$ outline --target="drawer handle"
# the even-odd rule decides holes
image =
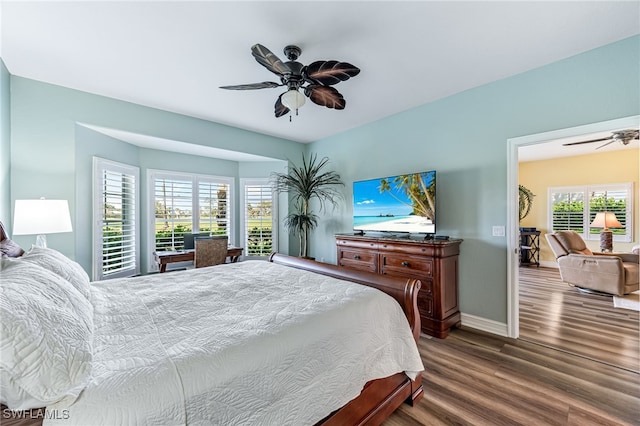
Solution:
[[[400,264],[404,267],[408,267],[410,266],[409,263],[410,262],[404,261]]]
[[[352,257],[357,260],[360,259],[360,255],[357,255],[357,254]]]

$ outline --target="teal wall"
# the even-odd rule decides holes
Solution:
[[[10,139],[11,131],[10,120],[11,122],[10,105],[10,75],[2,59],[0,57],[0,220],[10,231],[12,223],[11,219],[12,215],[10,194],[11,152],[11,144]]]
[[[640,37],[633,37],[535,70],[460,93],[311,144],[308,150],[330,158],[333,166],[345,183],[345,206],[333,215],[324,216],[312,237],[311,255],[335,264],[336,252],[333,234],[352,230],[352,181],[433,169],[437,171],[437,233],[462,238],[460,265],[460,304],[462,312],[505,323],[507,316],[507,243],[505,237],[491,237],[492,225],[507,225],[507,139],[520,136],[640,114]]]
[[[91,192],[92,170],[91,156],[96,156],[141,167],[141,188],[145,187],[146,169],[156,169],[210,174],[233,177],[237,184],[241,175],[239,162],[171,153],[163,151],[139,148],[96,132],[81,125],[87,124],[262,156],[274,159],[269,162],[280,170],[287,158],[300,156],[304,146],[298,143],[181,115],[129,103],[15,76],[10,76],[11,100],[11,204],[16,199],[45,197],[69,200],[74,233],[48,235],[48,244],[80,263],[87,271],[91,272]],[[28,247],[35,242],[35,236],[16,236],[15,240],[24,247]],[[145,271],[149,257],[143,232],[142,247],[143,272]],[[141,215],[147,214],[146,191],[142,190]],[[261,172],[268,178],[268,166],[261,166]],[[236,190],[236,213],[238,200]]]

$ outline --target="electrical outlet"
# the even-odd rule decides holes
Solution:
[[[492,236],[497,237],[504,237],[505,235],[505,226],[493,226],[492,229]]]

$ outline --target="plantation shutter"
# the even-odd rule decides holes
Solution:
[[[590,225],[598,212],[613,212],[622,226],[621,228],[611,228],[613,235],[614,241],[629,242],[633,240],[632,224],[633,220],[632,210],[633,202],[633,183],[621,183],[555,188],[549,188],[549,215],[550,219],[549,228],[554,231],[563,230],[572,230],[579,233],[586,240],[598,240],[602,228],[592,228]]]
[[[581,191],[561,191],[551,193],[552,221],[552,231],[567,230],[572,230],[580,234],[584,234],[585,210],[585,194]]]
[[[590,191],[589,214],[589,224],[592,223],[595,217],[598,212],[613,212],[623,228],[611,228],[615,240],[622,241],[627,240],[620,238],[625,235],[629,237],[628,241],[631,241],[631,234],[630,230],[631,226],[631,213],[630,208],[632,204],[629,200],[631,195],[630,190],[620,187],[603,187]],[[590,235],[595,235],[599,236],[602,228],[591,228],[590,226],[589,231]]]
[[[247,181],[244,185],[243,213],[244,221],[243,225],[244,231],[244,244],[246,256],[251,257],[264,257],[269,256],[274,249],[274,199],[273,192],[271,187],[266,180],[255,180],[253,181]]]
[[[138,215],[139,193],[138,184],[139,168],[112,162],[94,157],[94,174],[96,185],[94,199],[94,217],[95,221],[94,236],[95,245],[94,252],[94,279],[98,280],[119,277],[135,275],[139,273],[138,226]]]
[[[193,230],[193,180],[189,179],[157,176],[153,180],[153,185],[155,216],[154,222],[155,226],[155,251],[177,250],[184,249],[184,234]]]
[[[184,234],[189,233],[197,233],[227,235],[231,244],[233,234],[232,207],[234,178],[155,170],[148,170],[148,176],[150,210],[154,217],[149,221],[148,232],[154,237],[149,239],[149,252],[160,251],[175,251],[184,249]],[[155,261],[149,269],[154,271]]]
[[[199,215],[198,220],[199,228],[199,232],[210,233],[218,235],[225,235],[229,236],[229,218],[230,214],[229,207],[229,185],[220,181],[206,180],[199,180],[198,185],[198,203]]]

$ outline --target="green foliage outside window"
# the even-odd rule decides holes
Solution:
[[[251,256],[268,256],[273,250],[272,232],[271,228],[263,228],[253,227],[249,232],[247,244],[248,242],[247,253]]]
[[[108,244],[103,244],[102,257],[103,255],[103,274],[107,275],[112,271],[116,271],[120,270],[121,264],[121,259],[119,254],[123,252],[124,248],[122,245],[123,237],[121,228],[110,227],[108,224],[103,226],[103,241]]]
[[[584,200],[570,202],[564,201],[556,202],[553,207],[553,226],[554,230],[573,230],[579,233],[584,233],[583,215],[584,209]],[[615,199],[609,196],[605,201],[605,195],[591,198],[589,202],[589,225],[593,220],[598,212],[611,211],[615,212],[617,218],[624,226],[626,223],[626,199]],[[627,229],[623,228],[611,229],[614,235],[625,235]],[[600,228],[589,228],[589,234],[599,234],[601,230]]]

